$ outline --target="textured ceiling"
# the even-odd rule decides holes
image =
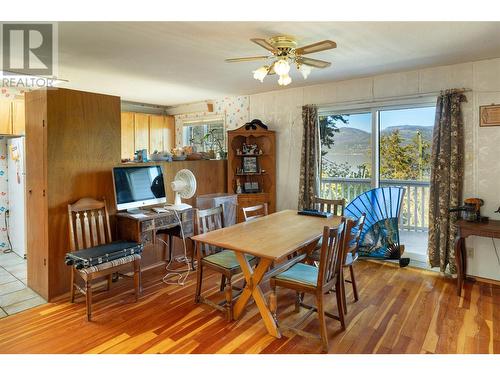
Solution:
[[[294,35],[302,45],[330,38],[338,43],[338,49],[309,55],[314,58],[326,59],[334,64],[325,70],[314,70],[305,82],[297,72],[292,72],[293,83],[286,87],[295,87],[376,74],[500,57],[500,22],[153,22],[106,22],[84,23],[63,22],[59,24],[59,77],[70,81],[63,86],[77,89],[119,95],[125,100],[164,105],[172,105],[210,99],[228,95],[243,95],[279,89],[276,76],[266,78],[263,84],[253,79],[251,72],[260,66],[259,62],[229,64],[224,62],[225,58],[265,54],[265,50],[249,41],[253,37],[267,38],[279,34]]]

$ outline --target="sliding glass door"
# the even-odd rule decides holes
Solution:
[[[401,242],[407,245],[407,251],[412,259],[424,261],[427,247],[428,211],[430,167],[430,156],[435,110],[434,104],[425,104],[370,108],[362,110],[340,111],[322,111],[319,118],[322,149],[321,194],[326,199],[345,198],[348,203],[360,194],[372,188],[382,186],[400,186],[405,188],[405,197],[400,218]]]

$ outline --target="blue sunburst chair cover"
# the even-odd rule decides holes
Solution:
[[[400,245],[399,230],[398,226],[405,189],[401,187],[380,187],[368,191],[360,195],[347,205],[345,212],[345,216],[358,219],[363,213],[366,213],[365,223],[360,238],[359,255],[361,256],[382,259],[392,259],[401,260],[401,255],[405,246]]]

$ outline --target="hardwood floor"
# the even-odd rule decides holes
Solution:
[[[75,305],[65,301],[43,305],[15,315],[0,319],[0,353],[317,353],[321,352],[319,340],[309,339],[285,331],[282,339],[275,339],[268,335],[255,305],[251,304],[241,320],[227,323],[223,314],[207,306],[193,304],[195,273],[190,275],[184,287],[162,284],[163,270],[157,269],[145,273],[143,277],[144,294],[138,303],[134,303],[132,281],[122,280],[113,286],[111,295],[96,293],[94,307],[94,322],[86,322],[84,300],[80,297]],[[401,269],[389,263],[362,261],[356,264],[360,301],[353,304],[350,285],[347,285],[348,301],[347,330],[342,332],[337,321],[329,320],[328,330],[331,353],[500,353],[500,287],[479,282],[466,284],[462,298],[457,297],[454,280],[442,278],[436,273],[410,268]],[[294,293],[278,289],[278,317],[288,325],[304,313],[294,314],[293,309]],[[207,276],[205,293],[222,299],[223,295],[218,293],[218,278],[213,273]],[[305,323],[304,330],[318,334],[318,321],[313,314]],[[327,304],[328,311],[337,312],[333,293]]]

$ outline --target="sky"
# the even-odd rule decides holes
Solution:
[[[435,107],[419,107],[421,108],[416,108],[393,110],[388,110],[380,111],[380,126],[382,130],[390,126],[403,125],[409,125],[432,126],[434,125],[435,111]],[[349,122],[347,126],[342,123],[338,124],[339,128],[346,127],[356,128],[371,133],[371,113],[363,113],[361,114],[353,114],[349,116]]]

